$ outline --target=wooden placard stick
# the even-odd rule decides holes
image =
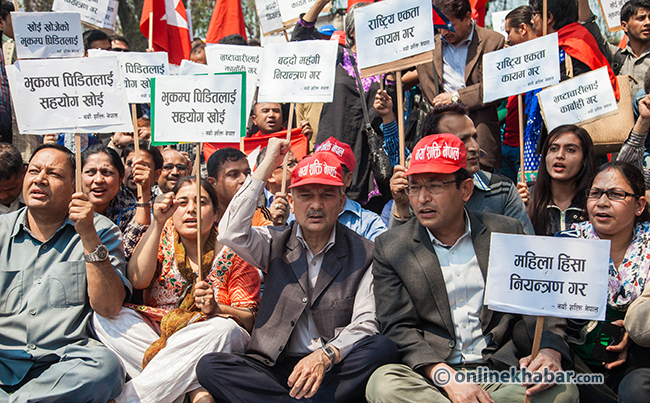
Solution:
[[[140,159],[140,153],[139,140],[137,118],[137,110],[136,104],[131,104],[132,123],[133,127],[134,148],[135,160]],[[140,203],[144,202],[142,199],[142,186],[141,182],[136,184],[137,190],[137,198]]]
[[[293,101],[290,105],[289,114],[289,118],[287,124],[287,134],[286,138],[290,143],[291,139],[291,134],[293,117],[295,104]],[[288,152],[285,156],[283,163],[283,170],[281,190],[282,194],[286,192],[286,182],[288,171],[287,165],[288,157]]]
[[[202,143],[200,142],[196,144],[196,154],[195,163],[197,167],[196,172],[195,180],[197,185],[196,189],[197,193],[196,199],[197,223],[197,245],[198,267],[199,265],[198,274],[198,281],[203,281],[202,264],[202,250],[201,221],[201,196],[202,190],[201,185],[200,154],[201,156]]]
[[[542,27],[543,31],[543,36],[547,35],[547,0],[543,0],[543,10],[542,15],[543,23]]]
[[[76,167],[75,172],[75,184],[76,192],[78,193],[82,192],[82,177],[81,154],[81,133],[75,133],[75,163]]]
[[[149,31],[148,44],[148,48],[153,50],[153,11],[149,13]]]
[[[286,30],[283,30],[284,35],[287,42],[290,42],[290,37],[289,39],[288,34]]]
[[[531,354],[531,362],[536,358],[539,352],[544,324],[544,316],[538,316],[536,324],[533,344]],[[524,403],[531,403],[531,397],[527,395],[525,397]]]
[[[404,105],[402,82],[402,75],[401,70],[396,71],[397,91],[397,108],[398,116],[399,142],[399,149],[400,165],[405,166],[405,155],[404,120]]]
[[[525,125],[524,123],[523,98],[521,94],[517,94],[518,110],[519,134],[519,143],[520,151],[519,149],[520,165],[520,182],[526,183],[526,176],[524,162],[524,131]]]

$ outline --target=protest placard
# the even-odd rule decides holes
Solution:
[[[246,82],[247,94],[246,110],[250,111],[256,89],[259,84],[259,74],[261,70],[263,52],[263,48],[258,47],[227,45],[216,45],[206,47],[206,55],[208,66],[215,69],[219,72],[237,72],[241,71],[246,72]]]
[[[606,66],[563,82],[558,85],[545,89],[538,94],[542,115],[549,131],[563,124],[584,124],[597,118],[616,113],[618,109],[608,73]]]
[[[103,28],[109,29],[113,31],[115,30],[115,28],[119,3],[117,0],[110,0],[107,10],[106,16],[105,16]]]
[[[208,74],[212,74],[218,72],[214,69],[204,64],[192,62],[186,59],[183,59],[178,69],[177,75],[185,75]]]
[[[20,132],[26,134],[42,134],[45,129],[49,132],[78,132],[84,129],[100,132],[112,131],[109,126],[128,124],[130,120],[128,109],[119,72],[119,65],[116,57],[97,57],[93,58],[21,60],[6,68]]]
[[[300,14],[308,12],[309,10],[314,4],[317,0],[277,0],[281,15],[283,25],[285,26],[293,24],[297,21]],[[325,12],[330,11],[331,5],[329,2],[322,10],[321,12]]]
[[[509,96],[524,93],[531,90],[556,84],[560,81],[559,53],[557,32],[521,44],[485,54],[483,58],[483,99],[486,103]]]
[[[52,11],[59,11],[76,12],[80,13],[81,21],[97,27],[104,27],[104,23],[109,6],[110,0],[54,0],[52,7]]]
[[[491,16],[492,24],[492,29],[496,32],[500,33],[507,39],[508,34],[505,26],[505,22],[506,16],[513,10],[503,10],[505,11],[492,12]]]
[[[277,43],[286,43],[290,41],[286,38],[291,38],[295,24],[283,30],[274,32],[275,33],[267,34],[263,35],[260,39],[262,47],[265,47],[270,44]]]
[[[601,320],[605,319],[608,277],[610,240],[594,240],[560,237],[548,237],[493,233],[491,237],[489,264],[484,303],[492,310],[504,312],[530,315]]]
[[[179,76],[165,76],[152,78],[152,139],[157,144],[175,142],[208,142],[231,143],[240,141],[240,135],[245,133],[245,84],[244,73],[224,73],[209,75]]]
[[[169,68],[167,52],[125,52],[119,54],[119,60],[125,87],[127,99],[129,103],[149,103],[151,96],[150,83],[149,79],[156,76],[169,75]]]
[[[386,1],[377,3],[355,10],[355,35],[359,68],[362,77],[400,70],[405,68],[433,61],[432,51],[435,45],[431,2],[427,0],[404,0],[402,1]]]
[[[84,49],[80,17],[79,13],[73,12],[12,12],[11,15],[14,31],[17,56],[19,59],[48,58],[52,57],[61,58],[84,57]]]
[[[610,32],[616,32],[621,30],[620,17],[620,13],[623,6],[628,0],[599,0],[600,7],[606,23]]]
[[[268,35],[283,29],[284,25],[283,24],[279,6],[276,0],[255,0],[255,4],[258,16],[260,21],[260,25],[263,35]]]
[[[337,43],[333,41],[314,40],[267,45],[264,49],[263,55],[264,65],[260,75],[260,87],[258,95],[258,102],[332,102],[333,95],[337,52]]]

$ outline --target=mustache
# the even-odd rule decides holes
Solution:
[[[327,213],[323,211],[314,210],[310,210],[306,213],[306,217],[309,218],[325,218],[327,217]]]

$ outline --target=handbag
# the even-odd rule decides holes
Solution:
[[[350,59],[353,65],[358,91],[360,95],[360,99],[365,120],[365,132],[370,152],[369,159],[371,170],[376,180],[382,182],[388,182],[392,176],[392,169],[389,158],[382,146],[382,142],[377,134],[371,126],[369,115],[366,103],[366,98],[360,76],[355,59],[349,48],[348,50],[351,55]]]

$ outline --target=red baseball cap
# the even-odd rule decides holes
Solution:
[[[461,168],[466,168],[467,162],[466,149],[464,144],[459,137],[453,134],[444,133],[440,134],[426,136],[417,143],[412,154],[410,168],[407,170],[406,175],[425,173],[436,173],[445,174],[454,173]]]
[[[319,153],[306,157],[300,161],[293,171],[291,177],[291,184],[288,188],[293,188],[309,184],[316,184],[338,186],[344,186],[342,179],[342,171],[340,161],[334,155],[327,153]]]
[[[320,144],[316,150],[316,153],[320,153],[325,152],[333,154],[337,159],[338,157],[339,162],[347,167],[350,172],[354,171],[356,164],[356,159],[352,150],[350,146],[346,143],[338,141],[335,137],[330,137],[324,142]]]

